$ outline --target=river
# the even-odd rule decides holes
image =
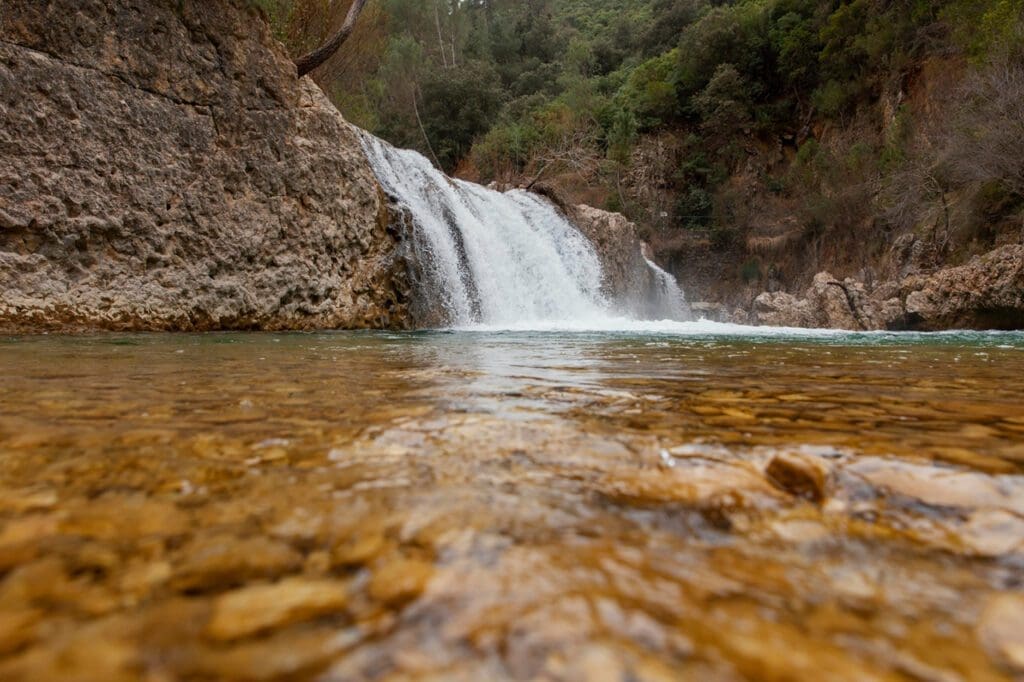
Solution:
[[[162,335],[6,338],[0,350],[0,680],[324,679],[347,680],[1010,679],[1024,664],[1020,643],[1024,552],[1024,334],[914,335],[760,331],[695,323],[666,332],[474,332]]]

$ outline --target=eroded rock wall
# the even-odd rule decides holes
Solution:
[[[935,331],[951,329],[1009,330],[1024,328],[1024,246],[1008,245],[973,259],[965,265],[943,269],[927,274],[917,274],[871,287],[852,278],[840,280],[827,273],[819,273],[801,297],[782,292],[765,292],[755,299],[750,317],[754,323],[774,326],[831,328],[857,330],[908,330]]]
[[[645,246],[639,237],[636,225],[621,214],[606,211],[582,204],[572,206],[556,202],[577,227],[593,244],[601,262],[605,278],[604,295],[624,314],[638,314],[647,319],[662,319],[670,314],[671,302],[664,300],[665,296],[654,273],[647,265],[644,259]]]
[[[240,0],[3,0],[0,15],[0,329],[10,331],[60,329],[176,330],[400,327],[408,324],[408,278],[385,202],[353,130],[311,80],[297,80],[293,66],[260,17]]]

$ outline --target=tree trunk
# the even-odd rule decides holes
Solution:
[[[323,45],[312,52],[295,60],[299,78],[303,77],[322,65],[333,56],[350,35],[354,28],[357,20],[367,1],[368,0],[353,0],[343,24],[337,32]]]

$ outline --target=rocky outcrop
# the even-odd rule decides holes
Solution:
[[[1000,329],[1024,329],[1024,245],[1003,247],[972,260],[964,266],[941,270],[931,275],[917,275],[904,280],[901,293],[909,327],[929,330],[955,328]]]
[[[673,293],[666,290],[665,284],[645,260],[646,245],[640,240],[636,225],[622,215],[583,205],[568,206],[560,204],[570,219],[594,246],[600,259],[605,279],[604,287],[606,296],[622,310],[638,312],[648,319],[677,318],[686,315],[684,300],[671,300]],[[666,273],[662,273],[663,277],[672,277]]]
[[[389,228],[389,212],[354,131],[312,82],[297,79],[293,66],[260,17],[241,0],[4,0],[0,27],[0,329],[20,331],[91,328],[140,330],[279,329],[398,327],[407,325],[407,279],[396,230]]]
[[[944,269],[927,275],[914,275],[897,282],[884,283],[870,291],[865,284],[850,278],[840,281],[828,273],[819,273],[801,298],[782,292],[765,292],[755,299],[751,313],[752,320],[757,324],[775,326],[861,330],[909,330],[932,331],[948,329],[1024,329],[1024,246],[1012,245],[997,249],[962,266]]]
[[[571,220],[594,246],[602,263],[605,280],[606,295],[617,300],[633,296],[646,288],[647,269],[643,260],[640,242],[635,225],[622,215],[580,204],[569,207],[567,211]]]

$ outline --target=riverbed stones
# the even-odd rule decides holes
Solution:
[[[210,347],[212,365],[193,372],[194,358],[175,354],[181,340],[146,337],[139,345],[75,344],[73,358],[63,340],[8,344],[3,358],[17,358],[0,394],[0,491],[18,499],[0,510],[0,551],[29,551],[0,566],[0,677],[4,682],[216,680],[449,680],[568,679],[610,669],[637,680],[818,679],[1015,679],[1012,607],[985,614],[989,602],[1019,593],[1020,471],[984,465],[1017,441],[1022,385],[1009,379],[992,391],[993,366],[949,344],[935,344],[897,369],[884,368],[901,347],[751,344],[728,340],[673,344],[572,340],[568,352],[530,344],[528,363],[502,338],[499,352],[466,352],[452,339],[407,341],[346,335],[260,336]],[[789,458],[786,471],[815,462],[828,472],[821,505],[801,497],[801,484],[780,487],[766,472]],[[218,421],[215,431],[206,412],[247,399],[267,412],[261,420]],[[109,402],[100,357],[133,372],[121,400]],[[278,443],[287,438],[288,460],[247,467],[254,445]],[[982,348],[1010,375],[1024,365],[1019,349]],[[563,368],[524,371],[538,355],[571,361]],[[110,518],[118,506],[143,529]],[[33,401],[47,401],[37,417],[23,416]],[[962,354],[954,379],[943,368]]]
[[[62,533],[109,541],[124,541],[144,538],[148,536],[162,537],[181,536],[189,530],[189,516],[172,502],[136,494],[128,495],[107,495],[95,500],[79,500],[69,504],[60,527]]]
[[[998,596],[989,601],[982,615],[978,630],[978,637],[991,655],[1010,671],[1016,674],[1024,674],[1024,594],[1017,593]]]
[[[766,474],[773,483],[782,489],[796,496],[817,503],[822,503],[827,493],[829,470],[820,460],[809,456],[792,453],[780,453],[771,459],[766,469]]]
[[[180,553],[185,557],[176,569],[172,584],[176,589],[189,591],[241,584],[260,579],[271,579],[299,569],[303,562],[302,556],[285,543],[264,537],[254,537],[242,538],[222,534],[198,538],[184,547]]]
[[[0,27],[0,330],[34,331],[63,329],[174,330],[402,327],[408,323],[406,270],[383,195],[361,150],[359,136],[310,79],[296,79],[294,66],[249,2],[238,0],[113,0],[106,2],[4,0]]]
[[[420,559],[410,558],[399,558],[387,562],[375,569],[369,587],[369,593],[372,598],[385,604],[400,605],[418,597],[426,588],[434,572],[433,564]]]
[[[350,596],[347,587],[342,583],[326,580],[310,580],[302,578],[290,578],[274,584],[248,586],[222,595],[214,601],[212,615],[206,630],[207,636],[215,640],[233,640],[253,635],[271,628],[278,628],[305,621],[321,616],[343,612]]]

